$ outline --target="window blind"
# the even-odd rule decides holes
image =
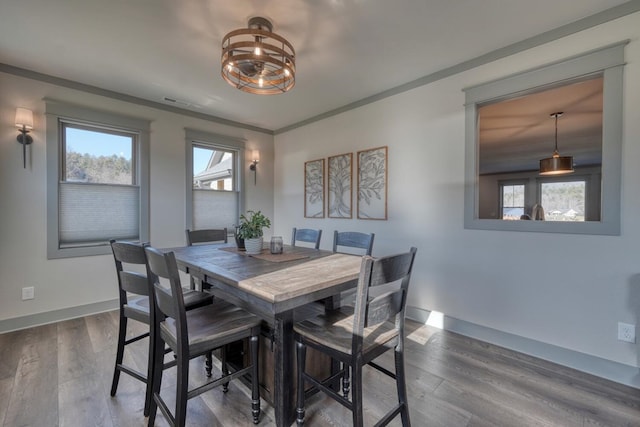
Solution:
[[[193,189],[193,229],[221,228],[226,228],[231,232],[234,228],[238,221],[238,192],[232,191],[218,191]]]
[[[139,186],[110,185],[64,182],[59,184],[59,241],[60,247],[69,247],[106,242],[110,239],[124,239],[139,240],[140,232],[139,228],[140,190]]]

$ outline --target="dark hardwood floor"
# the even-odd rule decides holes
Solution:
[[[456,334],[408,322],[407,367],[411,417],[413,426],[640,426],[640,391]],[[117,332],[117,312],[110,312],[0,335],[0,424],[7,427],[34,426],[50,427],[55,426],[143,426],[147,424],[142,414],[144,394],[143,383],[122,374],[117,395],[113,399],[109,395]],[[189,401],[187,421],[189,426],[252,426],[248,389],[242,383],[234,382],[226,395],[218,388]],[[375,417],[386,410],[395,398],[395,388],[390,379],[370,368],[365,375],[365,407],[368,425],[372,424]],[[349,412],[325,396],[318,394],[308,400],[307,426],[347,426],[351,424]],[[146,341],[140,341],[124,354],[126,362],[144,369],[146,362]],[[275,426],[272,408],[264,402],[261,426]],[[194,382],[203,380],[203,360],[193,360],[191,375]],[[175,378],[171,369],[165,376],[163,388],[168,396],[172,396]],[[392,358],[384,356],[383,365],[392,366]],[[159,413],[157,425],[168,425]]]

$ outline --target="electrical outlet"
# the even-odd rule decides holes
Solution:
[[[27,300],[34,299],[34,287],[32,286],[30,287],[26,287],[22,288],[22,300]]]
[[[635,343],[635,333],[636,325],[619,322],[618,325],[618,340],[619,340],[631,343]]]

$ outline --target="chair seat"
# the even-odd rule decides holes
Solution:
[[[134,319],[138,321],[146,324],[150,324],[150,304],[148,296],[129,296],[127,302],[127,304],[123,306],[125,317]]]
[[[186,312],[189,341],[189,353],[198,354],[224,345],[250,336],[251,328],[259,326],[261,322],[260,318],[232,304],[216,299],[212,304]],[[177,349],[177,333],[174,319],[168,318],[160,324],[162,338],[173,350]]]
[[[313,341],[323,346],[331,348],[346,355],[351,355],[352,351],[353,329],[354,316],[352,307],[343,307],[294,324],[294,331],[306,339]],[[387,321],[369,328],[364,328],[363,351],[365,355],[371,349],[383,345],[390,348],[397,344],[398,333],[394,323]]]
[[[148,296],[130,296],[128,299],[127,304],[123,306],[124,312],[126,317],[131,318],[146,324],[150,324],[150,304]],[[213,299],[212,295],[204,292],[200,292],[186,288],[184,290],[184,296],[185,308],[188,310],[210,304]]]

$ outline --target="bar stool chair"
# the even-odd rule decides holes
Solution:
[[[251,403],[253,423],[259,423],[260,407],[258,365],[258,336],[260,332],[261,319],[254,315],[230,303],[217,299],[210,305],[189,311],[185,311],[176,261],[173,252],[163,253],[151,247],[145,248],[151,273],[150,280],[154,285],[155,304],[154,328],[158,332],[154,352],[160,354],[166,342],[176,355],[176,360],[164,364],[161,357],[155,359],[153,374],[153,400],[151,404],[148,426],[153,426],[158,406],[170,425],[181,427],[185,425],[187,405],[187,400],[222,384],[224,392],[228,383],[234,379],[250,373],[252,398]],[[224,357],[221,376],[189,391],[189,361],[194,358],[245,338],[249,339],[251,364],[245,367],[230,373]],[[177,365],[177,375],[175,409],[173,415],[160,394],[163,369]],[[169,283],[168,289],[160,283],[160,278]]]
[[[186,235],[187,245],[191,246],[195,244],[208,243],[228,243],[227,227],[222,229],[206,229],[196,230],[186,229]],[[191,276],[190,281],[190,289],[197,289],[198,280]],[[188,268],[185,273],[189,273]],[[202,285],[200,285],[200,290],[202,290]]]
[[[119,297],[119,328],[117,350],[110,396],[115,396],[117,389],[121,371],[146,384],[144,415],[148,415],[151,401],[153,358],[154,333],[150,327],[153,323],[153,311],[149,308],[153,305],[150,300],[150,288],[147,278],[150,274],[144,249],[145,245],[129,242],[118,242],[111,239],[110,244],[114,258],[118,281]],[[123,360],[125,346],[138,341],[149,337],[148,365],[146,374],[140,372],[131,367],[124,365]],[[187,308],[189,309],[211,304],[212,300],[212,295],[193,291],[185,291],[184,299]],[[127,339],[126,335],[128,318],[150,326],[146,332]],[[144,266],[146,274],[128,269],[135,265]]]
[[[347,408],[352,411],[353,427],[363,427],[363,366],[369,365],[394,379],[396,383],[398,402],[376,425],[386,425],[400,413],[403,426],[410,426],[405,377],[404,354],[404,319],[408,288],[413,264],[417,249],[412,247],[408,253],[378,258],[364,256],[358,281],[355,308],[346,307],[294,324],[294,331],[297,353],[297,424],[302,427],[305,416],[305,382],[311,383],[312,389],[306,393],[310,393],[317,389],[324,392]],[[336,374],[324,379],[315,378],[305,371],[306,350],[308,346],[326,354],[342,363],[343,369]],[[353,380],[351,400],[330,388],[335,379],[350,372]],[[395,359],[395,373],[375,363],[374,359],[393,348]],[[370,289],[385,285],[385,292],[373,298],[370,294]]]
[[[322,232],[322,229],[298,229],[294,227],[292,231],[292,235],[291,246],[296,246],[296,242],[302,242],[309,243],[313,244],[315,249],[319,249]]]
[[[370,255],[371,257],[375,233],[348,232],[339,232],[335,229],[334,233],[333,252],[339,252],[339,247],[345,247],[359,249],[363,249],[364,251],[363,255]]]

